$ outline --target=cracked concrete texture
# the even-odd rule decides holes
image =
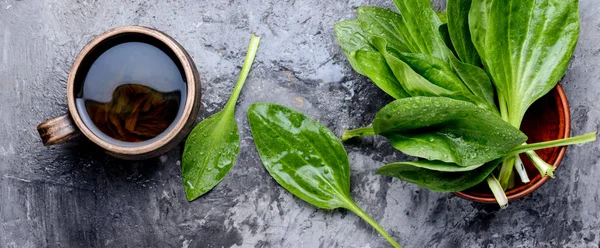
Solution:
[[[365,79],[352,71],[336,43],[332,24],[353,17],[356,7],[366,5],[393,7],[390,0],[363,1],[359,0],[326,1],[314,0],[148,1],[134,0],[120,1],[0,0],[0,127],[0,247],[388,247],[386,241],[356,216],[343,210],[326,211],[317,209],[294,197],[276,184],[261,165],[249,132],[245,112],[251,103],[259,101],[276,102],[303,111],[339,134],[346,128],[369,124],[376,110],[391,100]],[[241,134],[240,156],[230,173],[214,190],[192,203],[185,200],[180,173],[181,146],[158,158],[137,162],[122,161],[108,157],[84,139],[51,148],[43,147],[34,128],[40,121],[66,113],[65,84],[70,66],[78,51],[95,35],[119,25],[145,25],[164,31],[180,42],[193,57],[201,75],[203,93],[201,119],[223,108],[237,78],[251,33],[261,36],[262,40],[255,64],[242,93],[236,114]],[[391,178],[375,175],[374,170],[384,163],[405,159],[382,138],[368,138],[359,143],[346,144],[351,163],[352,197],[400,243],[408,247],[598,247],[600,243],[599,190],[600,147],[598,143],[570,147],[555,180],[551,180],[530,196],[512,203],[508,209],[500,211],[496,206],[473,203],[449,194],[431,192]],[[581,0],[582,30],[576,53],[562,83],[571,103],[573,135],[597,129],[600,113],[599,69],[600,7],[594,0]],[[436,9],[444,9],[444,0],[435,0]]]

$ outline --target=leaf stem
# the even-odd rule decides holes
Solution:
[[[511,177],[510,175],[508,185],[507,187],[508,189],[512,189],[515,185],[516,177],[515,178],[515,173],[511,173]]]
[[[383,236],[393,247],[398,248],[402,248],[380,225],[366,213],[353,201],[350,198],[347,203],[347,207],[346,208],[350,210],[360,217],[369,224]]]
[[[578,136],[568,138],[542,142],[530,144],[522,145],[515,148],[507,152],[506,156],[511,156],[519,154],[524,152],[542,149],[561,146],[584,143],[594,141],[596,140],[596,132],[591,132],[586,134]]]
[[[515,162],[513,158],[505,157],[505,159],[503,160],[499,176],[499,182],[503,189],[507,189],[509,186],[509,182],[513,175],[513,170]],[[506,99],[502,93],[498,90],[498,100],[501,118],[509,123],[509,116]]]
[[[524,153],[531,161],[538,170],[542,176],[549,176],[554,178],[553,174],[555,167],[547,163],[537,155],[534,151],[535,150],[553,147],[590,142],[596,140],[596,132],[591,132],[591,133],[569,138],[549,141],[536,143],[532,144],[525,144],[515,148],[508,152],[506,156],[514,156],[510,154],[519,153]]]
[[[228,101],[224,109],[227,110],[233,109],[239,97],[241,91],[248,75],[257,52],[260,41],[260,37],[256,36],[257,35],[252,34],[245,59],[237,82],[231,96]]]
[[[555,167],[554,166],[547,163],[536,154],[535,151],[526,151],[525,153],[527,156],[538,170],[542,177],[549,176],[554,179],[554,175],[553,173],[555,169]]]
[[[368,127],[358,128],[357,129],[349,130],[345,130],[342,136],[342,141],[346,141],[352,138],[357,137],[364,136],[375,135],[375,132],[372,126]]]
[[[510,178],[512,177],[513,167],[514,169],[515,161],[514,156],[510,157],[506,157],[503,161],[500,172],[499,177],[499,182],[501,186],[504,190],[508,189],[509,185]]]
[[[520,177],[522,183],[526,183],[525,184],[530,182],[530,180],[526,171],[523,163],[519,155],[516,155],[515,158],[515,165],[514,167]]]
[[[503,95],[499,92],[498,93],[498,98],[499,106],[501,117],[504,120],[508,122],[508,113],[507,104],[505,99]]]
[[[486,179],[486,181],[494,196],[497,202],[500,206],[503,209],[507,207],[508,203],[508,199],[502,187],[498,181],[493,175],[494,174],[490,174]]]

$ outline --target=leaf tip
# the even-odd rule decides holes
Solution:
[[[199,197],[199,195],[195,195],[191,192],[187,190],[187,189],[186,187],[185,192],[186,198],[188,202],[192,202],[193,201]]]
[[[383,166],[382,166],[375,171],[376,174],[380,175],[389,176],[393,176],[389,170],[388,171],[389,165],[385,165]]]

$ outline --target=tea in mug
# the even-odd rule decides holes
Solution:
[[[103,139],[108,141],[117,140],[123,142],[141,142],[158,137],[172,126],[182,114],[182,108],[185,104],[186,88],[185,77],[180,65],[174,54],[169,54],[169,49],[158,47],[148,42],[132,41],[111,45],[100,51],[96,51],[97,55],[88,62],[89,69],[85,70],[85,75],[76,80],[76,102],[79,114],[90,130]]]

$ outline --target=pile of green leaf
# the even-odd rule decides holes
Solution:
[[[578,137],[527,145],[527,137],[519,130],[524,114],[531,104],[554,88],[565,72],[579,35],[578,0],[447,0],[447,13],[437,13],[431,9],[430,0],[393,0],[399,12],[376,7],[359,7],[356,19],[344,21],[335,25],[335,32],[341,47],[355,71],[366,76],[382,90],[397,100],[379,110],[374,119],[372,126],[346,131],[342,138],[346,140],[353,137],[378,134],[386,137],[397,150],[421,159],[417,161],[392,163],[379,168],[378,173],[395,177],[435,191],[454,192],[466,190],[486,180],[500,205],[504,206],[508,203],[504,191],[514,186],[515,170],[525,184],[529,180],[518,154],[525,153],[543,176],[553,176],[554,167],[543,161],[533,150],[586,142],[595,140],[595,132]]]
[[[532,103],[553,88],[564,73],[578,37],[579,21],[577,0],[448,0],[448,13],[436,13],[430,7],[429,0],[393,0],[401,13],[375,7],[360,7],[357,19],[338,23],[335,28],[339,42],[354,69],[369,78],[386,93],[397,99],[377,112],[372,126],[346,131],[341,139],[374,134],[385,136],[397,150],[422,159],[415,161],[391,163],[380,168],[377,173],[394,176],[429,189],[445,192],[463,191],[486,180],[501,206],[508,204],[504,192],[514,180],[513,170],[518,172],[524,182],[527,177],[517,156],[525,152],[543,175],[552,175],[554,168],[538,157],[534,150],[595,140],[595,132],[577,137],[526,145],[527,137],[519,129],[524,113]],[[256,103],[248,110],[249,124],[259,156],[269,174],[284,188],[299,198],[317,207],[326,209],[345,208],[353,212],[374,228],[394,247],[401,247],[381,226],[355,203],[350,194],[350,170],[348,157],[339,139],[327,128],[299,112],[276,104]],[[182,178],[187,198],[191,201],[208,192],[222,180],[235,163],[240,145],[238,129],[234,116],[235,106],[258,49],[260,38],[253,35],[238,81],[224,109],[199,123],[192,131],[186,142],[182,160]]]

